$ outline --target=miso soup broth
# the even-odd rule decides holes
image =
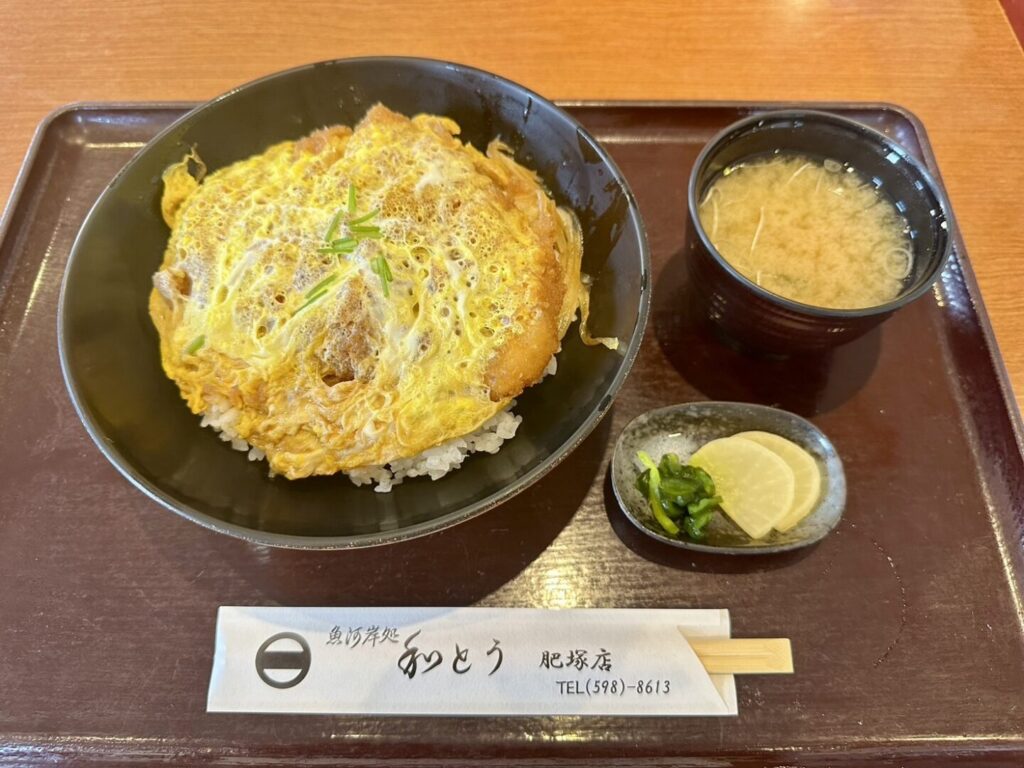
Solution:
[[[702,226],[718,252],[745,277],[769,291],[797,302],[821,307],[847,309],[877,306],[897,297],[913,267],[908,225],[893,203],[855,170],[835,161],[791,154],[779,154],[732,165],[715,179],[700,202],[698,212]]]

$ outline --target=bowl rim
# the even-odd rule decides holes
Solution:
[[[871,127],[852,119],[822,110],[797,108],[756,112],[729,125],[715,134],[704,146],[693,164],[689,177],[687,195],[688,215],[702,244],[714,261],[743,286],[758,297],[786,310],[807,316],[828,319],[851,319],[887,315],[916,300],[929,291],[948,262],[954,247],[954,223],[948,198],[923,162],[901,144]],[[747,278],[720,254],[706,233],[698,215],[697,180],[700,171],[732,135],[763,123],[801,119],[822,123],[833,123],[859,134],[862,139],[880,145],[897,154],[911,167],[936,201],[947,231],[946,242],[942,252],[916,288],[900,294],[889,302],[869,307],[850,309],[830,308],[802,303],[769,291]]]
[[[843,518],[848,498],[848,484],[842,457],[832,441],[824,431],[808,419],[791,411],[759,403],[721,400],[696,400],[659,407],[641,412],[624,426],[616,440],[609,465],[609,471],[613,493],[624,516],[638,529],[652,539],[677,549],[721,555],[770,555],[786,553],[816,545],[837,529]],[[793,424],[801,424],[818,438],[825,450],[826,465],[830,486],[827,492],[819,498],[816,506],[833,497],[840,510],[829,527],[815,537],[786,543],[740,546],[732,545],[718,546],[670,536],[644,525],[628,504],[615,478],[615,466],[624,459],[622,454],[626,436],[639,420],[666,413],[674,413],[698,408],[709,408],[715,410],[742,408],[761,413],[780,414]]]
[[[56,328],[59,362],[64,383],[76,413],[90,437],[104,456],[130,483],[159,505],[205,528],[256,544],[290,549],[325,550],[354,549],[408,541],[448,528],[484,513],[528,488],[569,456],[603,419],[632,369],[646,330],[650,310],[651,262],[647,232],[634,195],[624,174],[604,147],[574,117],[547,98],[505,77],[471,66],[445,60],[407,56],[363,56],[317,61],[274,72],[237,86],[193,108],[160,131],[123,166],[104,187],[84,219],[69,252],[59,291]],[[143,477],[112,442],[106,438],[83,399],[69,361],[66,303],[69,278],[87,233],[92,230],[97,213],[126,174],[139,164],[153,146],[242,92],[278,79],[285,79],[313,69],[340,67],[351,63],[406,66],[466,73],[497,83],[532,101],[546,105],[589,143],[625,196],[628,218],[636,229],[640,257],[639,304],[633,332],[624,350],[609,352],[623,358],[600,403],[562,444],[527,473],[484,498],[436,518],[391,531],[335,536],[300,535],[263,531],[217,518],[171,496]]]

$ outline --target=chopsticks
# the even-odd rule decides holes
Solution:
[[[712,674],[793,674],[793,665],[791,645],[789,638],[714,638],[686,637],[681,628],[677,628],[689,644],[707,671]]]

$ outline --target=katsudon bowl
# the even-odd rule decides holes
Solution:
[[[439,531],[495,507],[535,482],[574,450],[607,412],[637,354],[648,314],[650,262],[644,228],[628,184],[605,150],[570,116],[542,97],[501,77],[461,65],[429,60],[385,57],[331,61],[297,68],[252,82],[191,111],[152,140],[111,182],[88,215],[70,254],[59,303],[58,340],[63,374],[76,410],[99,449],[125,477],[157,503],[205,527],[257,543],[285,547],[335,549],[379,545]],[[574,324],[564,335],[556,373],[519,395],[514,412],[523,418],[516,435],[493,454],[476,453],[442,479],[409,478],[388,493],[375,493],[370,486],[356,487],[344,474],[295,480],[270,475],[265,461],[253,461],[201,426],[161,367],[158,334],[146,310],[154,273],[160,266],[170,233],[161,216],[162,172],[195,147],[210,172],[262,152],[277,142],[297,139],[329,124],[355,125],[376,102],[409,116],[426,112],[449,117],[462,126],[461,138],[482,150],[497,136],[510,147],[516,161],[536,172],[558,205],[573,209],[583,229],[583,271],[592,278],[589,328],[595,336],[617,337],[618,351],[583,344]]]

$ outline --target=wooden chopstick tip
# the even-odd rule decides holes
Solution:
[[[709,674],[793,674],[792,642],[787,638],[706,638],[700,637],[688,638],[680,626],[680,632]]]

